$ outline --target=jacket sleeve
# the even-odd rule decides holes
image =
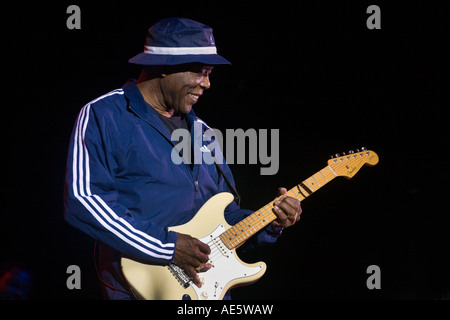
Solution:
[[[114,187],[113,166],[114,160],[110,152],[108,133],[102,120],[98,117],[89,103],[81,111],[78,117],[71,136],[66,169],[64,200],[65,218],[67,222],[91,236],[117,250],[127,256],[147,263],[166,264],[172,261],[174,257],[177,234],[160,227],[149,221],[142,221],[134,218],[130,211],[118,202],[119,194]]]

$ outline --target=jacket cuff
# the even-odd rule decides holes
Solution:
[[[178,233],[174,231],[168,231],[168,235],[167,238],[169,242],[174,243],[174,246],[173,255],[169,262],[169,263],[173,263],[175,257],[176,245],[177,245]]]
[[[284,229],[283,227],[277,227],[275,228],[270,225],[265,229],[268,234],[272,236],[277,237],[281,236],[282,233]]]

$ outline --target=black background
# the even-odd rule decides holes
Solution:
[[[325,166],[330,154],[365,147],[379,154],[380,162],[376,167],[365,167],[351,180],[337,179],[302,203],[303,211],[301,222],[285,232],[276,245],[257,249],[241,258],[247,262],[263,260],[268,264],[268,271],[258,283],[234,290],[233,298],[250,299],[450,299],[448,239],[448,142],[444,105],[448,105],[446,81],[449,74],[445,12],[441,6],[424,1],[359,2],[338,0],[332,2],[316,1],[282,4],[279,0],[236,5],[230,2],[168,4],[152,2],[77,2],[81,9],[81,30],[67,30],[66,23],[68,2],[17,4],[3,8],[2,158],[3,168],[0,262],[18,260],[32,269],[34,281],[32,297],[40,299],[101,299],[93,262],[93,241],[64,222],[62,206],[64,170],[70,133],[80,108],[91,100],[122,85],[129,77],[137,77],[140,68],[128,64],[127,60],[142,50],[146,31],[157,20],[170,16],[188,17],[213,27],[218,52],[234,64],[230,67],[216,67],[211,77],[212,86],[195,107],[195,112],[211,126],[220,129],[278,128],[280,132],[279,172],[273,176],[260,176],[260,165],[231,165],[245,208],[257,209],[271,200],[279,186],[292,187]],[[82,290],[68,290],[66,268],[71,264],[80,265],[82,273]],[[368,30],[366,9],[372,3],[381,7],[381,30]],[[368,290],[366,268],[377,264],[381,269],[381,290]]]

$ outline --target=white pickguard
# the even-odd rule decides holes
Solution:
[[[244,279],[257,274],[265,269],[265,264],[262,263],[256,266],[251,266],[243,264],[241,260],[237,256],[235,250],[231,250],[227,249],[218,236],[226,230],[224,225],[219,225],[211,234],[199,240],[205,243],[209,243],[211,249],[210,260],[209,262],[214,266],[206,272],[198,274],[203,286],[199,288],[190,282],[197,295],[198,299],[209,299],[216,300],[222,298],[225,293],[224,290],[230,287],[230,283],[235,282],[240,279]]]

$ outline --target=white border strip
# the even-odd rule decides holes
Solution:
[[[150,46],[144,45],[144,53],[148,54],[161,55],[188,55],[192,54],[197,55],[218,54],[215,46],[205,47],[160,47]]]

